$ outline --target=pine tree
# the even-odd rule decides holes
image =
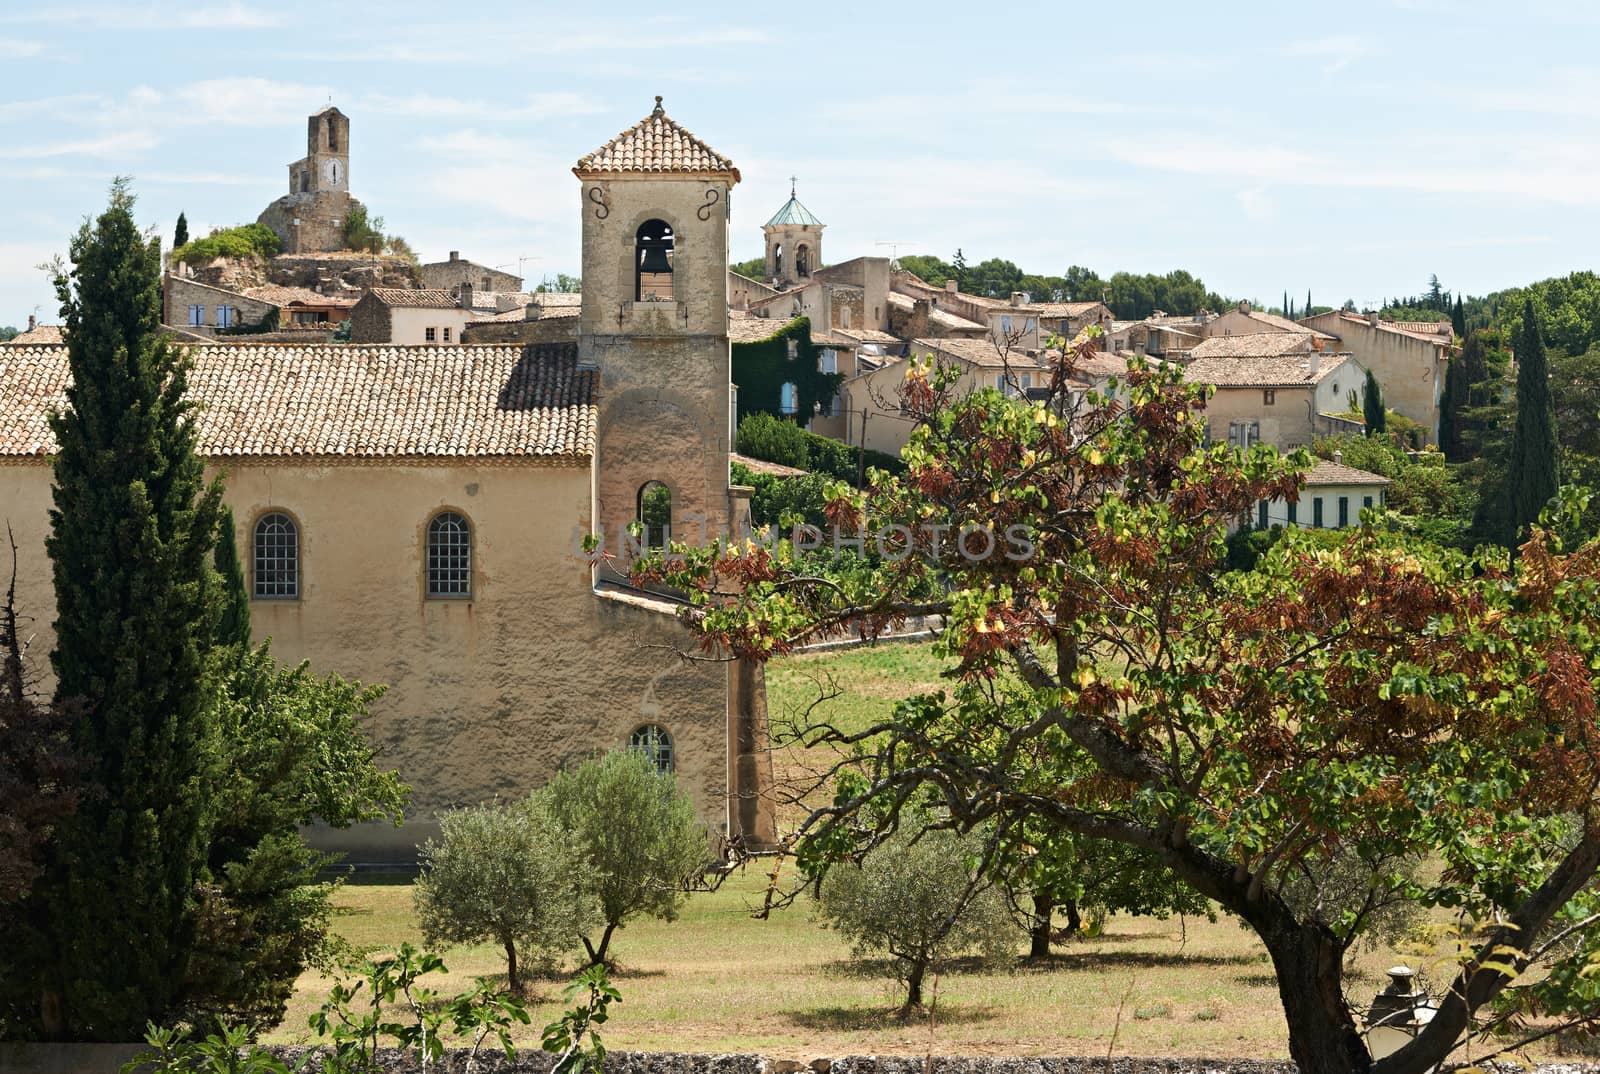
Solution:
[[[1499,543],[1513,546],[1529,523],[1534,522],[1558,488],[1558,447],[1552,411],[1546,354],[1532,298],[1526,299],[1516,349],[1517,370],[1516,417],[1506,475],[1500,490],[1500,510],[1497,522]]]
[[[1386,431],[1386,411],[1380,386],[1370,369],[1366,375],[1363,403],[1363,413],[1367,436],[1383,435]]]
[[[164,1022],[183,986],[197,874],[204,860],[204,797],[198,793],[208,741],[204,656],[218,619],[211,565],[221,490],[206,481],[196,452],[192,405],[184,400],[187,363],[160,332],[159,250],[140,236],[126,180],[116,181],[106,211],[82,227],[69,245],[73,269],[56,274],[72,381],[63,410],[50,418],[58,449],[49,539],[57,607],[55,666],[58,702],[80,700],[87,707],[71,732],[96,790],[62,826],[43,875],[13,934],[23,952],[22,988],[31,987],[41,1037],[110,1041],[139,1039],[147,1021]]]
[[[1458,294],[1453,307],[1451,320],[1453,332],[1457,338],[1466,338],[1466,326],[1464,308],[1462,300]]]
[[[188,224],[184,213],[180,212],[175,229],[173,245],[173,250],[186,245],[189,240]]]

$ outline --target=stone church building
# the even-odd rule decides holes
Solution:
[[[196,348],[189,390],[203,405],[197,417],[202,455],[225,479],[251,595],[254,633],[283,660],[389,687],[373,709],[368,733],[415,791],[407,826],[316,833],[318,843],[362,861],[407,860],[443,808],[523,795],[563,766],[600,749],[635,746],[677,772],[711,829],[764,845],[776,838],[762,672],[751,664],[682,656],[696,646],[669,594],[641,592],[579,552],[583,535],[603,530],[608,549],[648,504],[669,518],[678,536],[726,532],[748,521],[748,490],[729,486],[730,362],[726,292],[728,195],[740,172],[665,114],[658,100],[653,113],[578,162],[584,289],[576,343],[454,346],[219,344]],[[0,347],[0,510],[20,544],[18,602],[39,627],[30,651],[42,671],[52,644],[53,597],[46,553],[53,444],[45,415],[64,401],[67,352],[59,346]]]

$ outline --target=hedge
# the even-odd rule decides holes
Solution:
[[[859,476],[873,467],[898,474],[904,470],[904,463],[899,457],[870,449],[865,452],[864,466],[859,448],[800,429],[794,422],[764,413],[754,413],[740,421],[736,437],[736,448],[739,453],[755,458],[807,470],[857,484]]]

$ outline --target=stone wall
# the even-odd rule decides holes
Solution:
[[[1217,1058],[1059,1057],[857,1056],[802,1060],[778,1059],[752,1054],[713,1054],[607,1051],[605,1074],[1296,1074],[1296,1064],[1286,1061]],[[111,1074],[141,1049],[128,1045],[53,1044],[0,1044],[0,1074]],[[486,1048],[478,1059],[478,1069],[487,1074],[548,1074],[553,1064],[551,1055],[523,1047],[510,1062],[502,1054]],[[395,1074],[409,1074],[420,1069],[414,1053],[383,1049],[377,1056],[379,1069]],[[1530,1074],[1600,1074],[1600,1065],[1589,1063],[1539,1064]],[[435,1068],[441,1074],[462,1074],[466,1067],[467,1052],[449,1048]],[[314,1049],[296,1046],[279,1046],[268,1049],[293,1068]],[[314,1060],[306,1069],[318,1069]]]
[[[217,320],[217,307],[226,306],[234,308],[233,325],[239,327],[259,324],[270,318],[272,328],[277,328],[278,307],[266,302],[249,298],[233,291],[169,274],[164,278],[163,291],[164,306],[163,323],[179,327],[189,327],[189,306],[200,305],[204,307],[203,325],[213,328],[219,327]]]
[[[376,287],[406,289],[414,289],[422,286],[419,268],[415,263],[394,257],[351,253],[325,254],[282,254],[272,259],[266,269],[267,282],[282,286],[304,287],[334,297],[354,297]]]
[[[422,285],[427,288],[455,291],[465,284],[479,291],[508,292],[520,292],[523,288],[523,279],[519,276],[475,263],[460,257],[453,251],[449,260],[421,265],[420,270]]]
[[[468,324],[462,332],[462,343],[530,344],[572,341],[577,339],[578,317],[548,317],[533,320],[476,322]]]
[[[349,212],[360,203],[345,191],[322,191],[289,194],[276,200],[261,213],[257,222],[270,227],[280,238],[285,254],[344,250],[343,224]]]
[[[351,310],[352,329],[351,341],[355,343],[373,343],[390,342],[393,332],[391,309],[387,304],[369,294],[361,298]]]

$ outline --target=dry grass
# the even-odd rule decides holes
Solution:
[[[1286,1058],[1285,1030],[1273,970],[1259,941],[1232,921],[1110,919],[1101,937],[1073,942],[1044,964],[1022,960],[1023,935],[1018,931],[1018,958],[990,967],[960,962],[940,974],[934,1020],[897,1018],[902,994],[877,966],[853,962],[841,940],[815,923],[805,902],[762,921],[750,915],[766,888],[762,868],[754,865],[713,894],[692,896],[680,921],[631,923],[613,941],[624,1000],[606,1029],[608,1048],[761,1053],[784,1059],[846,1054],[1105,1055],[1113,1040],[1116,1055]],[[906,695],[940,688],[939,665],[928,645],[890,645],[801,656],[778,662],[767,673],[774,726],[815,700],[821,687],[839,690],[816,711],[846,727],[866,727]],[[355,945],[380,949],[420,940],[405,879],[369,878],[338,893],[337,931]],[[478,975],[503,975],[501,951],[484,946],[444,951],[451,972],[430,985],[458,991]],[[562,982],[576,964],[571,960],[532,982],[533,1023],[523,1038],[536,1046],[538,1029],[557,1015]],[[324,997],[329,982],[307,973],[274,1040],[306,1040],[306,1019]],[[1352,956],[1348,989],[1357,998],[1375,994],[1396,953],[1382,950]],[[776,753],[779,780],[794,779],[819,764],[792,747]],[[783,820],[796,820],[799,810],[791,805]]]

